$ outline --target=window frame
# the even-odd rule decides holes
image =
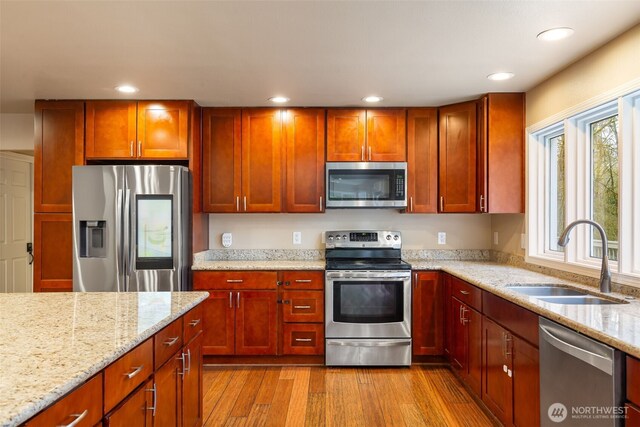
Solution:
[[[572,236],[564,252],[550,250],[548,243],[550,227],[548,214],[550,203],[550,139],[564,133],[565,155],[565,226],[579,218],[591,218],[591,173],[592,167],[591,148],[591,123],[614,115],[618,115],[618,159],[619,165],[618,186],[618,238],[619,246],[618,261],[609,261],[614,282],[640,287],[640,83],[632,89],[628,87],[620,92],[588,101],[527,128],[527,202],[526,225],[528,239],[525,249],[525,262],[559,269],[598,278],[602,259],[590,257],[592,227],[581,225],[571,232]]]

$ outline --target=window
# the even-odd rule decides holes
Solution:
[[[604,248],[599,232],[593,227],[580,224],[572,231],[569,244],[564,249],[557,244],[559,236],[568,224],[578,219],[590,219],[602,225],[609,243],[607,253],[615,281],[640,286],[640,266],[640,158],[640,90],[601,105],[591,107],[544,128],[535,131],[535,125],[529,129],[528,152],[528,197],[527,218],[528,230],[527,261],[598,277]]]

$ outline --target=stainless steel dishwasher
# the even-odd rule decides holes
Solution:
[[[622,386],[623,355],[620,351],[587,337],[547,319],[540,317],[539,322],[540,400],[541,426],[620,426],[624,417]]]

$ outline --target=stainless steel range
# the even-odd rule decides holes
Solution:
[[[411,265],[401,260],[401,233],[394,231],[330,231],[325,233],[326,281],[325,308],[326,365],[330,366],[343,365],[407,366],[411,365]]]

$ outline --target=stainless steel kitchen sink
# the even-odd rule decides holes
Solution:
[[[624,304],[628,302],[611,298],[603,298],[578,289],[570,288],[559,285],[522,286],[513,285],[505,287],[510,290],[533,297],[541,301],[555,304],[574,305],[597,305],[620,304]]]

